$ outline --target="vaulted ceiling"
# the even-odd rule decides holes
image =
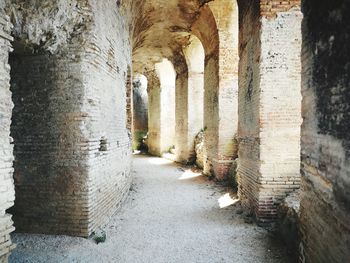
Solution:
[[[132,15],[134,20],[132,33],[133,45],[133,63],[134,71],[139,72],[146,71],[153,67],[153,63],[160,61],[163,57],[170,58],[183,46],[188,44],[193,25],[199,17],[201,13],[200,11],[205,1],[193,0],[155,0],[149,1],[145,1],[140,1],[133,5]]]

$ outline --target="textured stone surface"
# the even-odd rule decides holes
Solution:
[[[204,139],[205,133],[206,132],[202,131],[198,133],[195,138],[195,144],[196,160],[196,164],[199,168],[203,169],[204,163]]]
[[[13,212],[18,231],[45,233],[56,233],[83,236],[87,236],[96,228],[106,223],[116,209],[130,186],[131,144],[126,127],[127,121],[126,105],[127,101],[126,86],[130,72],[131,53],[129,41],[129,30],[126,20],[116,8],[114,1],[49,2],[45,1],[31,5],[21,2],[21,8],[11,8],[15,26],[15,51],[10,60],[12,67],[11,80],[14,104],[12,131],[15,142],[15,167],[16,200]],[[69,38],[61,41],[66,27]],[[37,9],[38,20],[33,18],[33,8]],[[44,40],[44,35],[53,37]],[[69,33],[72,26],[74,33]]]
[[[349,72],[350,62],[349,42],[350,36],[350,22],[348,14],[350,10],[350,1],[335,1],[337,2],[305,0],[302,6],[304,16],[303,27],[302,76],[302,93],[303,97],[302,108],[303,120],[301,142],[302,186],[300,214],[301,212],[301,229],[303,242],[301,247],[302,259],[306,262],[348,262],[350,258],[350,187],[349,142],[350,76]]]
[[[294,258],[295,262],[297,262],[299,255],[299,248],[301,239],[300,236],[300,190],[297,190],[286,197],[284,201],[279,205],[278,209],[277,226],[277,230],[278,234],[283,240],[286,245]]]
[[[13,205],[15,197],[12,174],[13,170],[12,164],[13,160],[13,150],[12,139],[10,135],[11,111],[13,107],[13,104],[11,100],[10,86],[9,82],[10,78],[10,67],[8,64],[8,54],[11,49],[10,41],[13,39],[10,35],[11,25],[9,21],[9,17],[5,16],[3,7],[0,3],[0,262],[7,262],[7,258],[10,252],[14,247],[11,242],[10,234],[14,229],[11,217],[6,210]]]

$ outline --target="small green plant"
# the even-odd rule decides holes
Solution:
[[[106,235],[105,231],[101,230],[97,230],[99,231],[93,232],[91,236],[92,240],[94,240],[96,244],[103,243],[106,241]]]
[[[201,129],[200,132],[202,133],[206,131],[207,129],[207,127],[205,127]]]

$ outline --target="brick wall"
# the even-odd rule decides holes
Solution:
[[[260,10],[261,15],[268,18],[272,18],[276,17],[278,13],[283,12],[285,12],[289,10],[293,7],[299,7],[301,1],[299,0],[260,0]]]
[[[90,233],[100,226],[106,223],[114,213],[129,190],[131,182],[131,139],[127,127],[127,89],[126,85],[131,80],[127,78],[130,73],[131,57],[131,49],[129,39],[128,17],[124,17],[114,0],[92,1],[92,7],[94,18],[93,23],[86,42],[86,52],[83,58],[82,72],[84,72],[84,89],[83,112],[87,113],[86,119],[81,128],[86,140],[86,149],[88,149],[88,159],[86,165],[88,169],[87,177],[88,181],[88,203],[89,219],[88,224]]]
[[[300,210],[300,217],[302,237],[301,258],[303,262],[315,262],[319,263],[328,262],[350,262],[350,187],[349,142],[350,76],[349,72],[350,58],[349,44],[350,20],[348,15],[350,11],[350,2],[345,0],[339,1],[325,1],[303,0],[302,9],[304,15],[303,28],[302,73],[302,106],[303,120],[301,142],[301,156],[302,190]]]
[[[11,217],[6,211],[9,207],[13,206],[14,200],[14,189],[12,173],[13,173],[12,163],[13,159],[13,147],[11,143],[12,140],[10,135],[11,112],[13,105],[11,99],[10,86],[9,82],[10,78],[10,68],[8,64],[8,53],[11,49],[10,41],[13,39],[10,35],[11,25],[9,21],[9,17],[5,16],[2,6],[0,4],[0,117],[0,195],[0,262],[7,262],[7,259],[10,252],[14,247],[11,242],[10,234],[14,229]]]
[[[266,16],[267,8],[263,1],[261,9],[257,2],[249,3],[241,4],[241,21],[240,44],[241,50],[239,110],[240,119],[239,130],[239,168],[240,194],[244,204],[253,210],[260,223],[267,223],[275,220],[277,212],[277,207],[287,194],[299,188],[300,180],[300,126],[301,122],[300,67],[301,33],[301,15],[299,7],[294,7],[295,3],[290,3],[289,10],[285,12],[286,6],[283,2],[279,10],[275,4],[271,5],[274,16]],[[288,145],[288,149],[281,148],[282,145]]]
[[[40,233],[61,233],[79,235],[86,235],[87,229],[80,221],[87,220],[88,214],[83,212],[88,206],[87,201],[86,154],[80,145],[84,141],[80,131],[81,122],[86,118],[81,108],[83,89],[80,59],[73,61],[68,59],[73,53],[76,58],[81,57],[80,47],[70,47],[67,53],[63,52],[59,55],[51,56],[47,54],[27,55],[11,54],[10,63],[12,68],[11,75],[11,88],[14,105],[12,116],[11,134],[14,139],[14,174],[16,190],[16,199],[14,208],[12,211],[17,231]]]
[[[19,231],[42,233],[53,233],[86,236],[105,223],[116,210],[129,188],[131,180],[130,174],[131,162],[131,142],[126,127],[127,121],[126,104],[127,100],[126,85],[131,59],[128,20],[119,13],[115,1],[82,1],[72,9],[67,2],[59,2],[43,7],[39,5],[36,19],[23,21],[24,25],[16,25],[15,35],[18,40],[22,40],[25,31],[35,28],[39,31],[34,34],[28,34],[28,46],[32,48],[31,52],[24,54],[20,46],[22,41],[17,41],[15,52],[10,59],[13,68],[11,80],[14,104],[12,132],[15,142],[15,162],[16,202],[13,210],[15,223]],[[62,22],[51,9],[64,11],[67,3],[69,11],[64,18],[70,19],[70,14],[74,22],[85,22],[76,27],[71,39],[57,43],[48,42],[37,45],[35,41],[38,34],[45,34],[46,26]],[[57,39],[70,28],[72,21],[67,22]],[[32,26],[39,20],[43,26]],[[34,15],[29,9],[22,8],[29,12],[29,16]]]

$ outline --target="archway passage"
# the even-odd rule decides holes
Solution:
[[[145,145],[145,140],[148,133],[148,92],[147,94],[148,81],[145,76],[140,74],[136,74],[133,80],[133,103],[134,107],[133,114],[133,125],[134,129],[133,134],[133,150],[138,150],[142,152],[147,152],[148,150],[146,143]]]
[[[13,247],[10,236],[16,226],[18,232],[73,235],[82,237],[97,236],[101,228],[113,219],[127,194],[133,195],[132,156],[130,135],[133,131],[132,73],[145,74],[148,79],[148,143],[150,154],[159,155],[166,151],[175,152],[177,161],[188,163],[194,160],[193,143],[195,130],[203,129],[203,173],[213,180],[224,182],[231,174],[238,184],[238,196],[242,205],[243,221],[256,220],[257,224],[272,226],[279,218],[285,218],[284,225],[294,232],[293,251],[300,251],[301,262],[343,262],[349,259],[349,98],[349,1],[285,0],[168,0],[103,0],[1,0],[0,6],[0,262],[6,262]],[[143,212],[142,221],[159,224],[151,228],[162,237],[166,228],[166,250],[175,262],[179,251],[191,256],[188,247],[204,246],[200,239],[216,240],[210,255],[194,250],[198,259],[215,257],[220,261],[222,243],[219,237],[224,237],[227,254],[223,255],[224,261],[239,260],[264,261],[266,254],[250,250],[261,236],[258,248],[266,248],[266,231],[258,229],[248,237],[228,238],[227,234],[239,227],[242,221],[228,220],[224,210],[218,210],[205,201],[217,195],[207,189],[207,185],[217,189],[209,181],[173,180],[175,174],[188,179],[193,176],[187,167],[167,167],[163,159],[136,159],[136,183],[140,181],[144,200],[135,199],[136,212],[123,223],[111,225],[111,229],[128,226],[120,237],[127,241],[140,225],[135,214]],[[194,68],[188,52],[196,42],[201,52]],[[122,256],[124,241],[115,238],[116,248],[107,242],[108,251],[119,251]],[[256,259],[233,254],[236,243]],[[144,250],[143,244],[137,243],[137,247],[127,247],[148,256],[156,250]],[[139,230],[152,236],[158,252],[163,248],[146,226]],[[226,193],[219,200],[232,202],[232,209],[239,204]],[[16,234],[17,240],[30,243],[32,236]],[[160,210],[150,214],[148,210],[142,211],[142,205]],[[112,253],[106,261],[118,261],[118,256]],[[38,236],[37,243],[44,243],[46,237]],[[194,183],[188,190],[183,181]],[[172,235],[177,246],[170,245]],[[175,232],[179,228],[180,238]],[[284,209],[284,215],[277,214]]]

